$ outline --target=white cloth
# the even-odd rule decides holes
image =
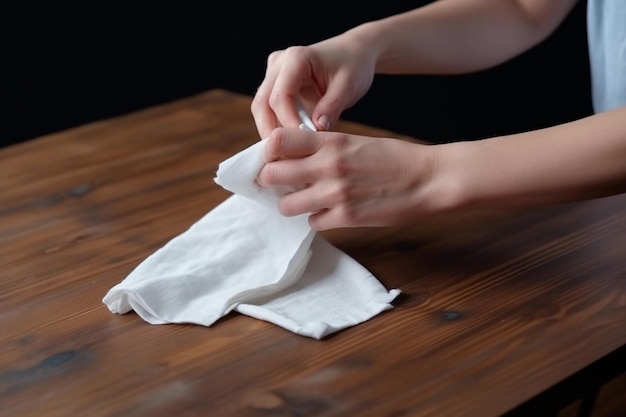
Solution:
[[[337,331],[363,322],[392,307],[390,303],[400,292],[396,289],[387,291],[373,275],[353,259],[330,244],[309,227],[307,215],[285,217],[279,214],[276,208],[279,195],[285,191],[257,186],[255,179],[263,164],[263,148],[266,141],[261,141],[220,164],[215,182],[234,194],[178,236],[144,260],[121,282],[109,290],[103,300],[112,313],[123,314],[133,310],[146,321],[153,324],[176,323],[191,323],[209,326],[234,309],[243,314],[273,323],[298,334],[318,339]]]

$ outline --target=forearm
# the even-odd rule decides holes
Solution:
[[[559,24],[573,7],[577,0],[440,0],[420,8],[401,14],[361,25],[343,35],[346,39],[369,46],[377,57],[376,72],[381,73],[401,73],[444,74],[470,72],[485,69],[501,63],[519,54],[545,39]]]
[[[599,114],[566,124],[530,132],[472,142],[462,142],[440,145],[437,153],[439,164],[430,187],[431,193],[427,198],[441,208],[468,208],[508,207],[557,203],[607,196],[626,191],[626,106],[613,111]]]

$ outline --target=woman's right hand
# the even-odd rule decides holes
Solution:
[[[338,119],[343,111],[356,103],[368,91],[374,78],[376,58],[367,44],[348,33],[308,46],[296,46],[274,52],[269,55],[265,77],[253,100],[251,109],[260,137],[265,139],[277,127],[298,127],[301,121],[298,115],[298,100],[302,104],[319,130],[329,130]]]

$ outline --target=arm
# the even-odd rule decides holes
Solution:
[[[576,4],[576,0],[440,0],[408,12],[358,26],[344,35],[353,42],[368,45],[376,56],[376,71],[382,73],[425,73],[438,74],[470,72],[484,69],[501,63],[521,53],[542,41],[554,31]]]
[[[328,131],[344,110],[356,103],[370,88],[375,73],[422,73],[441,74],[470,72],[494,66],[520,53],[545,39],[565,17],[575,4],[577,0],[440,0],[426,6],[401,14],[363,24],[338,36],[307,46],[296,46],[272,53],[269,57],[265,77],[252,101],[252,112],[260,135],[263,139],[277,126],[295,127],[299,125],[296,102],[302,99],[318,129]]]
[[[319,230],[343,227],[395,225],[423,218],[432,213],[469,208],[517,207],[565,202],[599,197],[626,192],[626,106],[618,109],[557,126],[530,132],[472,142],[461,142],[438,145],[422,145],[394,139],[369,138],[339,133],[322,133],[302,132],[295,129],[278,129],[272,133],[266,146],[266,164],[259,174],[258,182],[265,186],[284,185],[307,187],[282,197],[279,209],[285,216],[312,213],[310,220],[313,227]]]
[[[439,168],[432,184],[433,195],[425,197],[444,207],[456,208],[465,207],[497,207],[551,204],[606,196],[626,192],[626,106],[609,112],[602,113],[564,124],[530,132],[472,142],[461,142],[442,145],[438,153]]]

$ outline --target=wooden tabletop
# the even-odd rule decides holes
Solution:
[[[456,214],[426,219],[412,227],[339,230],[323,233],[327,239],[371,270],[386,287],[404,291],[395,308],[368,321],[319,341],[294,334],[269,323],[234,313],[210,327],[188,325],[149,325],[133,313],[112,315],[101,300],[110,287],[122,280],[136,265],[230,195],[212,182],[218,163],[258,140],[249,108],[251,98],[217,89],[188,99],[54,134],[0,150],[0,416],[317,416],[499,416],[626,345],[626,196],[538,209]],[[401,136],[344,121],[337,129],[369,135]]]

